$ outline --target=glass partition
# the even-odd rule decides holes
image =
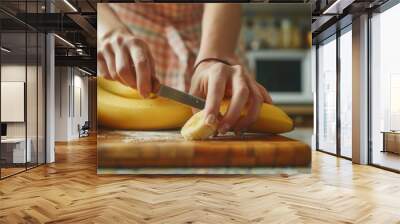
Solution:
[[[340,155],[349,158],[353,157],[352,156],[352,36],[351,25],[342,31],[340,38],[340,98]]]
[[[1,103],[0,107],[1,115],[0,172],[1,179],[37,166],[37,165],[45,163],[45,63],[46,55],[45,48],[46,40],[44,34],[6,14],[0,13],[0,20],[12,21],[17,25],[10,26],[0,21],[0,39],[1,55],[0,59]],[[10,2],[1,2],[0,6],[18,6],[15,13],[19,13],[20,17],[24,12],[33,13],[43,12],[44,1],[32,1],[27,3],[27,1],[21,1],[16,4]]]
[[[1,44],[2,48],[1,67],[1,119],[3,130],[1,144],[2,170],[2,178],[26,170],[26,163],[31,161],[30,141],[27,141],[26,105],[27,75],[27,68],[26,64],[27,58],[26,38],[27,36],[25,32],[1,33]]]
[[[26,106],[27,114],[27,141],[28,143],[27,150],[31,152],[30,154],[30,158],[27,164],[28,168],[32,167],[37,165],[38,153],[38,141],[37,136],[38,128],[38,104],[37,100],[38,96],[38,86],[37,88],[38,80],[38,65],[37,67],[38,58],[37,45],[38,37],[37,33],[33,32],[29,32],[27,35],[27,51],[28,55],[27,68],[27,96],[26,100],[27,108]]]
[[[318,57],[317,61],[318,65],[317,77],[318,81],[318,88],[317,92],[318,96],[318,106],[317,110],[318,115],[317,120],[318,125],[317,140],[317,149],[331,153],[336,153],[336,91],[336,54],[336,36],[333,36],[318,46]]]
[[[374,15],[371,19],[371,27],[372,31],[371,56],[371,100],[370,102],[371,106],[370,116],[371,124],[370,135],[372,143],[371,147],[371,160],[372,164],[400,171],[400,102],[399,98],[400,92],[400,66],[398,54],[400,51],[400,30],[393,27],[397,27],[400,20],[400,3],[379,14]]]

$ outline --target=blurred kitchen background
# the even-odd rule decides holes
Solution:
[[[275,104],[280,106],[295,122],[295,130],[285,135],[293,138],[298,139],[311,144],[311,138],[313,131],[313,102],[311,61],[311,5],[305,4],[275,4],[244,4],[243,9],[244,17],[242,21],[241,46],[241,50],[246,51],[246,59],[258,82],[267,88],[271,95]]]

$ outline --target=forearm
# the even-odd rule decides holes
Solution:
[[[127,29],[127,28],[108,5],[109,4],[98,4],[98,39],[102,39],[103,38],[109,34],[114,30],[121,29]]]
[[[202,23],[202,33],[199,53],[197,58],[197,62],[205,58],[218,58],[228,60],[233,58],[236,49],[240,31],[241,23],[241,8],[240,4],[211,3],[205,5]]]

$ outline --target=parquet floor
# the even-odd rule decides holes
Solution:
[[[7,179],[0,181],[0,223],[127,223],[307,223],[400,223],[400,175],[368,166],[351,165],[351,162],[318,152],[313,153],[313,165],[311,174],[284,176],[96,176],[96,142],[94,138],[87,138],[82,141],[57,145],[57,163],[40,167]]]
[[[1,168],[1,173],[2,177],[6,177],[12,175],[16,173],[21,172],[25,170],[25,167],[21,168]]]

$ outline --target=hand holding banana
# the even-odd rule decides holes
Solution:
[[[175,129],[183,127],[181,132],[185,139],[194,139],[192,140],[204,139],[215,134],[217,129],[217,124],[209,124],[205,122],[204,111],[193,115],[191,108],[167,99],[158,97],[147,99],[142,99],[137,91],[121,84],[119,81],[112,81],[99,77],[98,80],[98,121],[101,126],[114,129],[141,130],[156,130]],[[270,133],[281,133],[289,131],[293,129],[293,123],[286,113],[274,105],[263,103],[259,114],[255,122],[247,129],[251,132]],[[225,114],[229,104],[228,99],[221,102],[220,113]],[[244,111],[241,115],[245,115]]]
[[[209,60],[198,65],[193,76],[191,86],[190,93],[202,98],[206,98],[206,103],[204,111],[205,122],[210,125],[217,124],[219,132],[223,134],[231,129],[237,133],[246,130],[250,125],[256,121],[260,112],[262,103],[272,103],[272,100],[267,91],[264,87],[257,83],[241,65],[229,65],[219,61]],[[219,114],[221,103],[225,99],[231,99],[228,109],[221,119],[217,119]],[[246,115],[241,116],[241,112],[246,112]]]
[[[122,27],[106,34],[99,39],[99,45],[97,55],[97,61],[99,74],[110,80],[118,81],[123,84],[132,88],[137,89],[142,97],[147,98],[152,92],[156,92],[159,83],[155,76],[155,71],[154,60],[146,42],[136,37],[125,27]]]
[[[100,124],[110,128],[144,130],[154,130],[180,128],[192,115],[190,108],[166,99],[159,98],[147,99],[141,99],[147,97],[158,89],[158,82],[155,76],[154,62],[148,47],[145,42],[133,36],[128,30],[120,29],[102,38],[98,53],[98,65],[101,76],[98,81],[98,116]],[[263,103],[273,103],[267,91],[260,85],[239,65],[232,66],[216,61],[202,62],[196,69],[192,80],[190,93],[206,99],[206,106],[203,112],[192,117],[182,130],[182,134],[188,139],[202,139],[214,134],[218,130],[221,134],[231,130],[238,132],[245,130],[256,132],[281,133],[291,130],[293,126],[292,120],[282,111],[272,105]],[[230,102],[222,100],[225,98],[231,98]],[[186,128],[195,124],[195,128]],[[223,117],[218,117],[221,111]]]

